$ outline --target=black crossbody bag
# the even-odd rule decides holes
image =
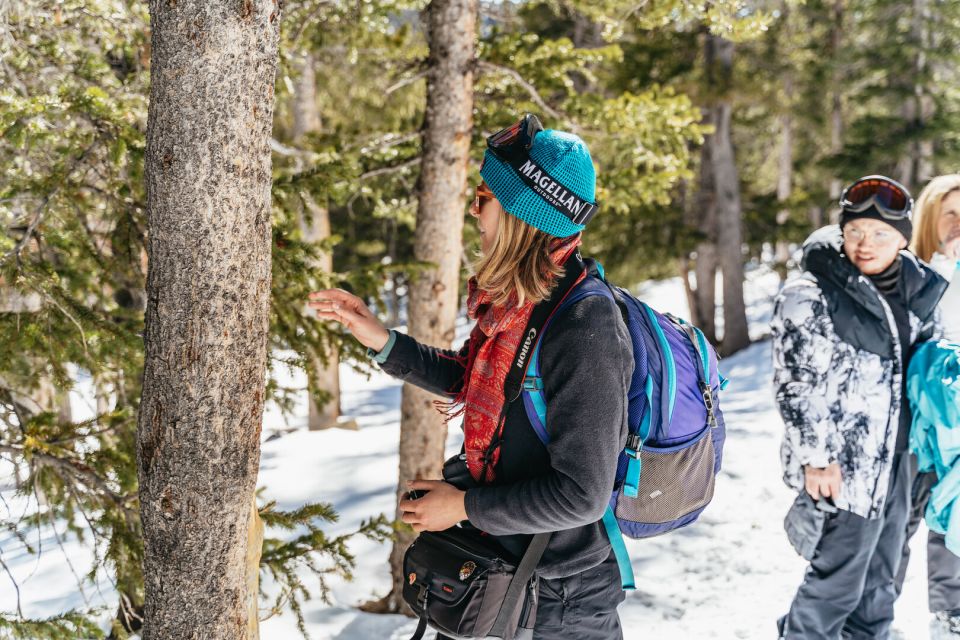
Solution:
[[[522,557],[517,559],[502,547],[495,538],[467,524],[442,531],[421,533],[406,551],[403,562],[404,575],[403,598],[421,620],[411,640],[421,640],[428,625],[452,640],[523,640],[531,637],[535,622],[539,587],[536,569],[552,535],[548,532],[534,535]],[[535,306],[524,332],[525,340],[519,345],[511,368],[504,383],[505,399],[501,420],[506,416],[508,405],[520,397],[527,359],[534,349],[546,322],[570,291],[585,268],[578,249],[566,262],[563,275],[548,300]],[[444,464],[444,479],[461,489],[467,489],[472,480],[461,455]],[[499,445],[496,434],[490,448]]]

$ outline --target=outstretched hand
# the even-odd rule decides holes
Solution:
[[[385,326],[381,323],[360,298],[342,289],[328,289],[314,292],[309,294],[308,306],[316,310],[318,319],[338,322],[348,329],[361,344],[378,352],[383,349],[389,338],[389,333]]]
[[[402,521],[412,526],[416,532],[429,531],[441,531],[449,528],[466,519],[465,502],[465,492],[444,481],[436,480],[416,480],[407,484],[409,489],[430,492],[416,500],[403,499],[399,504]]]

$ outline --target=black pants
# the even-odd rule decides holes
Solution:
[[[898,454],[894,457],[884,512],[876,519],[866,519],[844,510],[827,519],[819,545],[786,617],[780,621],[782,637],[788,640],[837,640],[841,638],[855,640],[883,640],[888,638],[896,598],[895,581],[906,534],[906,526],[910,509],[911,471],[908,454]]]
[[[621,579],[616,559],[612,552],[607,559],[598,566],[567,578],[557,579],[541,579],[540,584],[537,620],[534,630],[534,640],[620,640],[623,636],[616,607],[626,598],[621,586]]]
[[[928,605],[931,612],[960,610],[960,558],[946,548],[944,536],[931,531],[928,533],[927,548]],[[913,472],[912,506],[896,584],[897,595],[901,592],[910,556],[909,541],[916,532],[924,516],[932,487],[937,481],[935,473],[917,473],[916,468],[917,464],[915,456],[910,455]]]
[[[621,585],[620,575],[615,556],[611,552],[610,556],[598,566],[566,578],[540,580],[539,599],[536,622],[532,640],[621,640],[623,636],[617,611],[617,607],[625,598]],[[437,640],[444,640],[444,636],[438,634]]]

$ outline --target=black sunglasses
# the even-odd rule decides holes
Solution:
[[[844,210],[856,213],[861,213],[871,207],[875,207],[882,217],[891,220],[911,219],[913,204],[913,200],[908,191],[904,186],[892,179],[881,175],[871,175],[859,179],[845,189],[840,197],[839,205]]]

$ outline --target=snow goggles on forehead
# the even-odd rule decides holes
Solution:
[[[911,219],[913,204],[913,200],[906,188],[898,182],[884,176],[874,175],[859,179],[845,189],[840,197],[839,204],[842,209],[859,214],[873,206],[883,218],[891,220]]]
[[[527,155],[537,134],[545,129],[539,119],[534,114],[526,114],[522,119],[513,125],[497,132],[487,138],[487,146],[493,153],[502,159],[509,161]]]

